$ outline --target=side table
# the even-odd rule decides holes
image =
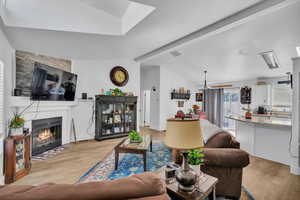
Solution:
[[[186,200],[203,200],[207,197],[212,193],[213,195],[213,200],[217,199],[216,198],[215,190],[218,179],[214,177],[207,174],[203,174],[205,175],[203,177],[199,179],[198,189],[196,190],[192,193],[186,193],[178,190],[178,184],[175,179],[174,181],[170,183],[166,183],[167,191],[170,196],[175,199]],[[165,180],[165,167],[163,167],[154,172],[158,175],[164,180]]]

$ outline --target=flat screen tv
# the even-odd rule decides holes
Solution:
[[[74,101],[75,97],[76,88],[77,80],[77,75],[72,73],[67,72],[47,65],[36,62],[33,73],[31,89],[31,100],[54,101]]]

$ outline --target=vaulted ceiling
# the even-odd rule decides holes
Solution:
[[[133,0],[129,1],[125,0],[48,0],[6,0],[7,8],[5,11],[3,18],[7,18],[6,31],[7,35],[13,46],[17,49],[31,51],[59,57],[82,59],[112,59],[117,57],[128,58],[134,58],[150,51],[176,39],[192,32],[250,6],[260,1],[260,0],[221,0],[191,0],[187,1],[177,0]],[[114,25],[113,20],[124,14],[124,8],[128,6],[128,2],[133,2],[152,7],[154,10],[124,35],[113,35],[97,33],[96,29],[109,32],[118,27],[110,27]],[[107,16],[107,23],[100,23],[104,20],[99,13],[103,16]],[[82,29],[89,30],[94,33],[88,33]]]
[[[295,48],[300,45],[300,3],[295,3],[277,11],[260,16],[255,19],[248,22],[204,38],[199,38],[180,46],[174,48],[144,61],[144,65],[169,65],[177,72],[183,74],[189,79],[194,81],[199,84],[203,84],[204,74],[204,70],[208,70],[208,82],[213,83],[247,80],[261,78],[281,76],[285,76],[287,72],[292,72],[292,58],[299,56]],[[259,54],[271,50],[275,52],[279,62],[280,67],[277,69],[269,69],[265,62]],[[180,53],[180,56],[174,57],[170,52],[175,50]]]
[[[263,76],[279,76],[292,69],[292,64],[290,58],[296,56],[295,46],[300,46],[300,25],[298,21],[300,17],[300,0],[191,0],[185,1],[177,0],[44,0],[0,0],[5,3],[0,22],[9,40],[15,49],[29,51],[69,59],[106,59],[125,58],[132,59],[137,58],[144,65],[170,65],[177,71],[196,83],[202,78],[204,68],[209,71],[209,78],[211,82],[222,82],[255,78]],[[274,50],[279,58],[280,68],[276,70],[269,70],[257,53],[268,50]],[[177,57],[170,56],[170,51],[178,50],[182,54]],[[172,44],[170,48],[167,44]]]
[[[7,26],[46,30],[64,31],[84,33],[88,33],[108,35],[124,35],[141,21],[155,9],[154,7],[126,0],[100,0],[102,1],[94,0],[22,0],[8,0],[5,4],[5,11],[3,16],[4,22]]]

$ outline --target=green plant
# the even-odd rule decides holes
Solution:
[[[134,130],[132,130],[129,134],[130,141],[133,142],[142,142],[143,139],[142,138],[138,132]]]
[[[10,122],[10,128],[21,128],[24,126],[25,120],[19,115],[21,114],[15,113],[14,114],[14,115]]]
[[[110,89],[111,93],[117,96],[124,96],[125,94],[121,89],[117,88],[113,89]]]
[[[204,163],[204,154],[203,152],[205,151],[201,150],[190,150],[188,153],[188,163],[191,165],[200,165]]]

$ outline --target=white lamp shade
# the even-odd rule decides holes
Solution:
[[[184,150],[197,149],[203,147],[204,145],[203,143],[202,130],[200,126],[200,122],[197,118],[197,120],[184,120],[170,119],[168,120],[167,121],[167,128],[165,141],[165,145],[173,149]]]

